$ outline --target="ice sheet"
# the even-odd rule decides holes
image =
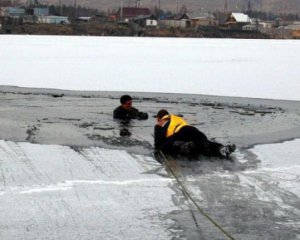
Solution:
[[[1,170],[0,185],[0,234],[5,239],[100,239],[183,239],[224,239],[224,235],[199,212],[191,202],[187,201],[174,178],[166,166],[160,164],[151,156],[131,154],[125,151],[104,149],[98,147],[75,149],[66,146],[19,143],[0,140],[0,166]],[[299,174],[290,170],[300,165],[297,159],[300,140],[278,144],[256,146],[250,150],[258,156],[253,157],[243,150],[234,154],[234,161],[224,161],[203,159],[197,162],[172,162],[172,167],[199,206],[237,239],[277,238],[288,239],[299,239],[300,206],[299,193],[300,187]],[[273,156],[266,153],[282,148],[289,152],[290,159],[283,158],[272,163]],[[261,156],[258,151],[266,154]]]
[[[12,36],[2,35],[0,39],[0,75],[4,77],[0,78],[0,84],[26,87],[53,88],[77,90],[126,91],[151,92],[190,93],[225,96],[235,96],[259,98],[299,100],[300,84],[298,80],[300,74],[299,61],[300,42],[293,40],[266,40],[222,39],[155,38],[101,37],[47,36]]]

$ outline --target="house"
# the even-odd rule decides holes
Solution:
[[[181,15],[173,15],[159,21],[159,25],[163,27],[184,28],[190,27],[191,23],[189,16],[185,13]]]
[[[152,15],[141,15],[136,17],[132,19],[132,21],[141,27],[157,27],[158,25],[158,20],[155,16],[151,14]]]
[[[15,17],[19,18],[23,17],[25,13],[25,9],[20,7],[3,7],[2,9],[1,7],[1,12],[0,12],[2,17]]]
[[[258,31],[267,33],[268,31],[268,29],[272,29],[274,26],[274,22],[270,21],[262,21],[259,19],[251,19],[251,23],[243,26],[242,29],[242,30],[247,31]]]
[[[157,19],[151,12],[148,8],[130,7],[123,7],[125,8],[120,8],[115,16],[115,19],[119,21],[119,23],[127,23],[132,22],[136,23],[139,27],[155,27],[159,24]]]
[[[243,26],[250,24],[252,21],[249,16],[243,13],[231,13],[227,19],[225,25],[228,27],[226,28],[237,30],[242,30]]]
[[[18,24],[22,23],[23,17],[25,14],[25,9],[20,7],[3,7],[0,12],[1,16],[4,20],[6,23],[13,24]]]
[[[48,16],[49,14],[49,8],[47,7],[34,7],[32,10],[32,15],[37,16]]]
[[[214,27],[218,26],[219,22],[213,14],[208,13],[200,14],[188,13],[187,16],[189,17],[190,21],[190,26],[196,28],[197,28],[201,26],[206,27]]]
[[[69,24],[69,22],[68,17],[64,16],[56,16],[51,15],[47,16],[36,16],[35,21],[36,23],[53,24]]]
[[[116,19],[119,21],[129,22],[130,21],[134,18],[138,17],[139,16],[150,16],[152,15],[151,11],[147,8],[129,7],[125,7],[119,9],[116,15]]]
[[[48,24],[69,24],[69,22],[68,17],[64,16],[59,16],[49,15],[49,8],[47,7],[35,7],[27,9],[27,15],[24,16],[23,21],[25,23],[29,23]]]
[[[300,22],[298,21],[296,21],[291,24],[284,27],[285,29],[294,30],[300,30]]]
[[[87,22],[91,21],[92,17],[84,16],[86,17],[81,16],[83,17],[78,17],[74,20],[79,23],[80,22]]]

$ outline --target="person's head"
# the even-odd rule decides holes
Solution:
[[[160,109],[156,115],[157,120],[159,121],[160,120],[165,116],[169,115],[169,112],[167,110],[163,109],[161,109],[161,111]]]
[[[128,95],[123,95],[122,97],[121,95],[120,102],[121,104],[124,109],[128,110],[132,108],[132,97]]]

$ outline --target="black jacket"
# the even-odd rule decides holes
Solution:
[[[148,114],[146,113],[141,112],[137,109],[133,107],[129,110],[124,109],[122,106],[118,106],[113,112],[113,117],[116,119],[120,119],[124,120],[129,119],[136,119],[143,120],[148,119]]]
[[[158,125],[155,125],[154,130],[154,144],[155,148],[162,148],[162,146],[166,141],[167,140],[166,135],[168,127],[170,123],[170,121],[169,121],[162,127]]]
[[[167,130],[170,122],[167,122],[163,127],[156,125],[154,129],[154,140],[155,148],[161,150],[166,153],[173,154],[180,154],[184,155],[193,154],[203,154],[209,156],[220,156],[219,150],[223,145],[219,143],[208,140],[207,136],[203,133],[193,126],[187,125],[182,127],[179,131],[168,137],[166,137]],[[184,147],[185,143],[189,143],[191,142],[194,144],[191,146],[187,146],[190,148],[188,152]]]

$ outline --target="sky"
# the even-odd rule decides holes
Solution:
[[[76,90],[123,91],[185,93],[272,99],[300,100],[300,70],[299,66],[300,58],[300,42],[295,40],[198,39],[178,38],[99,37],[63,36],[28,36],[0,35],[0,84],[25,87],[52,88]]]

